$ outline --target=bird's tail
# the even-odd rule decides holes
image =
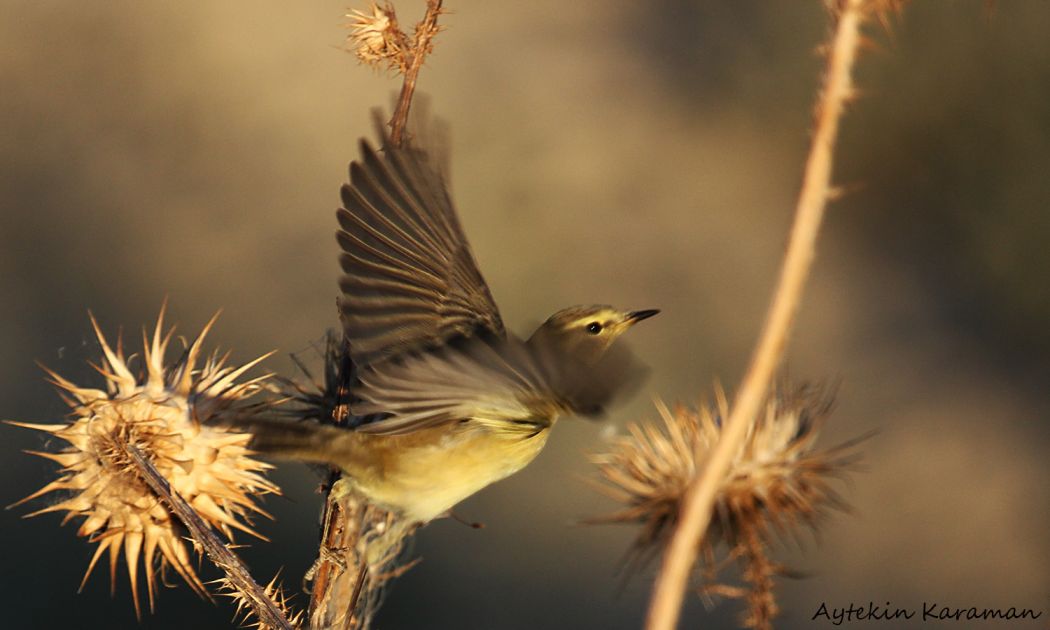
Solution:
[[[259,418],[251,418],[230,423],[234,428],[251,432],[253,436],[248,448],[262,454],[282,459],[337,465],[334,445],[344,442],[347,437],[348,429],[319,424],[315,422]]]

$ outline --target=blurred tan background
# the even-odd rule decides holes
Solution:
[[[816,269],[789,353],[793,377],[841,382],[838,407],[822,439],[825,446],[876,428],[881,433],[864,446],[868,470],[844,489],[856,513],[834,516],[817,542],[778,548],[778,557],[809,577],[782,581],[783,628],[806,628],[822,601],[830,608],[856,603],[1041,608],[1043,628],[1050,611],[1050,428],[1050,247],[1050,45],[1050,3],[999,2],[933,0],[916,3],[861,61],[863,96],[846,119],[836,181],[857,186],[829,211]],[[290,352],[304,353],[336,320],[335,206],[358,136],[371,132],[368,110],[386,103],[398,84],[340,52],[344,2],[71,2],[0,0],[0,384],[0,417],[50,423],[65,412],[33,360],[81,382],[95,382],[84,361],[96,356],[85,311],[91,307],[109,334],[151,323],[165,295],[182,333],[193,334],[218,307],[225,310],[213,338],[243,360],[278,347],[269,368],[291,374]],[[652,367],[652,377],[632,402],[611,415],[611,426],[654,416],[650,399],[697,401],[716,380],[737,383],[757,333],[780,258],[804,159],[825,20],[819,1],[802,2],[475,2],[455,2],[420,84],[453,131],[453,191],[478,259],[510,326],[523,332],[561,305],[593,301],[665,311],[632,334],[634,350]],[[476,532],[454,522],[436,522],[420,535],[413,551],[425,559],[390,591],[378,628],[638,628],[644,612],[651,576],[640,576],[618,595],[616,570],[633,530],[574,526],[577,519],[613,508],[581,481],[591,472],[583,454],[601,448],[604,428],[577,421],[562,423],[544,454],[526,471],[477,495],[458,511],[488,527]],[[111,601],[103,569],[75,594],[92,549],[54,514],[21,521],[22,507],[1,514],[4,616],[7,628],[226,628],[232,610],[196,600],[185,587],[161,590],[157,614],[136,625],[124,574]],[[244,553],[261,580],[281,569],[293,591],[316,550],[317,481],[304,466],[282,465],[276,476],[288,496],[266,503],[278,520],[260,526],[274,540]],[[44,445],[32,432],[5,427],[0,462],[0,502],[8,504],[44,484],[54,466],[18,452]],[[728,601],[709,613],[692,597],[683,627],[732,627],[740,605]],[[424,3],[400,0],[402,22],[415,22]]]

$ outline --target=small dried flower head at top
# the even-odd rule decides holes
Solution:
[[[149,603],[152,611],[158,574],[171,567],[201,596],[208,597],[187,551],[182,526],[142,481],[121,445],[130,444],[143,451],[166,481],[206,520],[232,540],[234,528],[261,538],[249,525],[252,513],[266,514],[255,503],[257,496],[280,491],[262,475],[270,466],[253,458],[247,447],[251,435],[209,423],[226,413],[247,413],[270,404],[249,402],[270,375],[238,380],[269,354],[237,367],[227,366],[227,357],[212,353],[199,368],[204,338],[216,320],[211,319],[178,362],[166,365],[165,357],[174,329],[163,332],[163,308],[150,341],[143,332],[142,366],[134,373],[135,356],[125,358],[120,341],[112,349],[92,316],[91,320],[104,356],[96,368],[105,379],[105,390],[79,386],[47,369],[48,374],[71,409],[68,423],[51,425],[10,422],[18,426],[45,431],[69,444],[58,453],[30,452],[60,464],[60,476],[18,503],[54,492],[64,491],[68,497],[27,516],[65,511],[64,523],[75,518],[83,519],[77,534],[99,544],[81,582],[81,589],[100,558],[108,552],[112,590],[115,586],[117,565],[122,553],[129,573],[136,613],[140,614],[137,578],[140,558],[145,571]]]
[[[380,6],[373,2],[369,11],[353,10],[345,16],[353,20],[346,26],[352,31],[347,39],[348,49],[353,51],[362,63],[378,68],[384,65],[389,69],[405,72],[408,66],[408,54],[410,45],[406,36],[399,29],[393,7],[389,5]]]

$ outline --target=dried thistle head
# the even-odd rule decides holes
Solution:
[[[408,54],[411,46],[405,34],[400,30],[393,6],[388,4],[381,6],[372,1],[369,11],[352,10],[345,16],[352,20],[346,26],[352,31],[347,39],[347,49],[353,52],[362,63],[377,68],[384,66],[390,70],[396,70],[403,73],[408,69]]]
[[[67,424],[47,425],[9,422],[14,425],[44,431],[69,444],[58,453],[32,452],[61,465],[60,476],[18,503],[59,491],[68,493],[65,499],[26,516],[65,511],[63,524],[75,518],[83,519],[77,534],[99,544],[82,580],[81,589],[100,558],[108,552],[112,591],[115,587],[116,571],[122,550],[130,578],[136,614],[140,614],[137,578],[140,558],[145,570],[149,605],[153,610],[158,566],[162,574],[171,566],[201,597],[209,597],[193,567],[181,525],[141,480],[118,443],[132,444],[146,454],[168,483],[206,520],[232,540],[234,528],[261,538],[249,525],[252,513],[265,514],[255,502],[257,496],[280,491],[262,475],[271,466],[253,458],[247,447],[251,435],[209,423],[227,413],[251,413],[271,403],[250,401],[263,387],[270,375],[238,380],[269,354],[237,367],[227,365],[227,357],[213,353],[201,363],[203,340],[217,318],[210,320],[179,361],[167,365],[164,358],[175,329],[163,333],[163,308],[150,341],[144,332],[141,366],[134,372],[135,356],[125,358],[120,341],[113,350],[92,316],[91,320],[103,354],[100,365],[93,365],[105,378],[105,389],[81,387],[45,368],[71,410]]]
[[[819,452],[813,449],[821,423],[830,410],[831,399],[816,389],[804,387],[792,390],[782,388],[771,396],[747,436],[719,490],[715,505],[715,516],[704,538],[704,558],[708,569],[714,569],[714,549],[722,544],[733,556],[746,558],[745,577],[754,585],[757,581],[768,587],[770,574],[780,569],[766,560],[764,551],[772,533],[797,535],[799,523],[814,529],[827,508],[845,509],[845,503],[829,485],[830,478],[842,475],[856,459],[850,444]],[[628,557],[630,569],[637,569],[665,547],[675,527],[683,495],[719,439],[723,419],[728,417],[728,403],[722,391],[717,390],[714,403],[693,409],[680,405],[672,410],[659,403],[658,407],[664,426],[630,424],[628,435],[618,438],[609,452],[593,457],[601,475],[596,487],[626,507],[608,515],[589,520],[593,523],[630,523],[642,525]],[[776,612],[771,600],[762,602],[768,615]],[[746,596],[768,597],[769,592],[754,590]]]

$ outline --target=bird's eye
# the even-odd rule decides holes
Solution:
[[[596,335],[602,332],[602,325],[597,322],[592,322],[587,325],[586,330],[591,334]]]

